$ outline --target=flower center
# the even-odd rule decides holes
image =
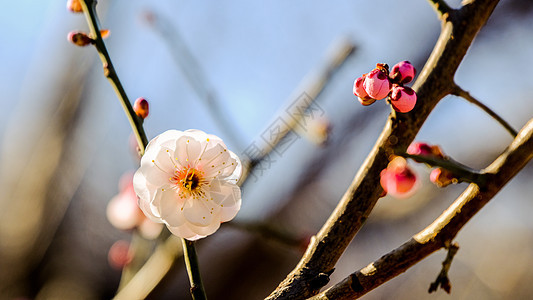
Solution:
[[[207,183],[204,177],[204,172],[198,170],[190,167],[185,168],[180,170],[175,170],[174,176],[170,178],[170,181],[175,184],[178,189],[179,197],[188,197],[199,198],[204,196],[204,192],[201,187]]]
[[[193,171],[195,171],[194,168],[192,173],[191,171],[191,174],[186,176],[182,179],[180,181],[182,187],[190,191],[192,191],[196,189],[200,184],[200,177]]]

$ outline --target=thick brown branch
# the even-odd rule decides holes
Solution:
[[[316,294],[327,281],[316,279],[324,274],[329,274],[344,251],[366,220],[382,192],[379,182],[379,172],[387,166],[388,154],[392,152],[392,148],[403,147],[407,148],[438,101],[451,92],[454,74],[477,33],[487,20],[498,2],[497,0],[478,0],[472,1],[456,11],[443,21],[441,34],[433,51],[413,87],[418,96],[418,103],[414,110],[407,114],[392,113],[380,137],[333,213],[309,245],[306,252],[296,267],[267,299],[298,299],[311,297]]]
[[[352,299],[360,297],[385,282],[404,272],[409,268],[430,254],[445,246],[455,237],[460,229],[512,178],[533,158],[533,118],[524,127],[510,146],[488,167],[484,171],[490,178],[485,185],[481,186],[471,184],[456,200],[452,205],[437,218],[434,222],[405,243],[364,268],[350,275],[339,283],[318,295],[313,299]]]

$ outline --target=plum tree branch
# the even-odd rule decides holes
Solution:
[[[367,219],[382,192],[379,182],[379,173],[387,166],[388,154],[392,153],[394,148],[406,148],[410,144],[433,109],[442,98],[452,92],[454,74],[477,33],[486,22],[498,2],[497,0],[475,0],[467,3],[448,17],[442,19],[441,34],[430,56],[413,87],[418,97],[417,105],[411,112],[404,114],[392,112],[379,138],[334,211],[318,233],[311,241],[304,255],[298,264],[269,296],[267,299],[294,299],[307,298],[317,294],[322,287],[327,284],[327,280],[316,280],[332,272],[336,263],[351,241]]]
[[[523,128],[507,149],[489,166],[482,171],[490,178],[484,185],[472,184],[430,225],[415,235],[402,245],[361,269],[353,273],[337,284],[312,299],[354,299],[362,296],[378,286],[400,274],[432,253],[449,244],[463,226],[487,203],[493,198],[495,194],[525,166],[533,157],[533,118]]]

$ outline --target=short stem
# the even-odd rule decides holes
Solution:
[[[190,290],[193,300],[198,300],[207,299],[204,288],[202,283],[198,261],[196,252],[195,247],[195,242],[184,239],[182,239],[183,249],[183,253],[191,287]]]
[[[410,158],[416,161],[421,163],[425,163],[433,167],[440,167],[452,172],[455,178],[461,181],[478,184],[482,184],[484,180],[483,174],[464,165],[458,162],[451,159],[440,159],[428,156],[420,155],[414,155],[406,153],[401,153],[399,152],[395,155],[401,156],[405,158]]]
[[[513,137],[513,138],[517,136],[517,131],[508,123],[501,117],[496,113],[484,104],[475,98],[468,92],[463,89],[457,85],[455,85],[453,90],[453,94],[461,97],[480,108],[501,124]]]
[[[430,293],[435,292],[439,286],[449,294],[451,291],[451,285],[448,277],[448,273],[452,263],[453,259],[459,248],[458,244],[452,244],[448,247],[448,252],[446,257],[442,264],[442,268],[436,280],[433,283],[432,282],[428,291]]]
[[[98,52],[104,67],[105,76],[107,77],[115,91],[123,107],[137,140],[139,146],[140,154],[144,154],[144,150],[148,142],[147,138],[142,125],[144,120],[137,116],[128,98],[112,63],[106,47],[101,35],[98,19],[96,12],[96,0],[85,0],[81,1],[84,11],[91,33],[91,37],[95,40],[94,44]]]
[[[429,1],[431,5],[435,10],[440,17],[444,16],[445,14],[450,13],[451,10],[452,12],[452,8],[443,0],[429,0]]]

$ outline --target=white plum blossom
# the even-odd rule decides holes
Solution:
[[[237,184],[242,169],[239,158],[227,148],[221,139],[214,135],[208,134],[198,130],[189,130],[185,131],[169,130],[156,137],[149,143],[141,160],[141,166],[136,172],[133,179],[135,191],[139,199],[139,206],[146,216],[155,222],[164,223],[173,234],[189,240],[196,240],[207,236],[213,233],[220,227],[220,223],[229,221],[234,218],[241,206],[241,192]]]

